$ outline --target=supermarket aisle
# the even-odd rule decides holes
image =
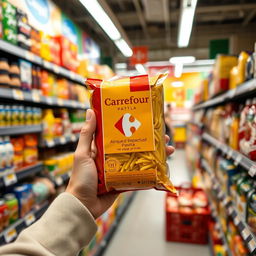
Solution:
[[[188,255],[191,256],[209,256],[209,246],[203,246],[178,243],[170,243],[165,241],[164,224],[165,224],[164,213],[164,192],[159,192],[152,190],[148,191],[142,191],[138,192],[128,211],[124,217],[107,250],[104,256],[145,256],[143,255],[152,256],[177,256],[175,255],[184,256]],[[173,171],[172,177],[176,185],[177,183],[189,181],[189,176],[186,170],[185,155],[184,151],[178,150],[170,161],[171,170]]]

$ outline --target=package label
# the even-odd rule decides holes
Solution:
[[[147,76],[143,76],[135,80],[127,78],[120,81],[120,79],[118,85],[112,86],[108,84],[103,84],[101,90],[101,96],[103,128],[104,150],[104,154],[115,154],[135,152],[155,151],[154,137],[153,118],[151,96],[151,91]]]

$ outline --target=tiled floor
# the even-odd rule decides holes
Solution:
[[[151,190],[145,191],[138,192],[134,200],[128,210],[108,247],[107,251],[105,252],[105,256],[184,256],[206,256],[210,255],[208,246],[190,245],[191,244],[174,243],[166,242],[164,232],[165,227],[164,224],[164,193],[158,191]],[[174,184],[178,185],[191,179],[186,169],[186,163],[184,151],[178,150],[169,162],[171,169],[171,176]]]

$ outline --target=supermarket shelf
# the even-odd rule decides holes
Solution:
[[[119,224],[121,220],[128,208],[134,198],[136,194],[136,192],[133,192],[126,200],[118,209],[117,211],[117,215],[113,223],[109,229],[105,236],[98,246],[96,252],[92,255],[97,256],[102,256],[104,253],[110,241],[118,227]]]
[[[22,125],[18,126],[12,126],[0,127],[0,136],[9,135],[27,134],[28,133],[41,133],[43,129],[42,125]]]
[[[77,142],[79,138],[79,132],[78,134],[74,134],[66,136],[59,137],[52,140],[45,140],[38,146],[43,147],[51,148],[53,147],[66,144],[68,143]]]
[[[43,205],[37,206],[29,213],[23,218],[19,220],[6,229],[1,233],[0,234],[0,245],[5,245],[3,244],[9,243],[16,239],[17,236],[21,231],[29,226],[42,216],[44,212],[45,212],[49,205],[49,202],[47,201],[42,204]]]
[[[66,78],[82,85],[85,85],[84,81],[85,79],[81,76],[71,71],[60,66],[44,60],[40,57],[36,55],[31,52],[24,49],[18,46],[12,45],[12,44],[2,40],[0,40],[0,50],[24,59],[41,66],[58,75],[60,75]]]
[[[222,103],[228,102],[234,99],[246,96],[254,90],[256,89],[256,79],[252,79],[242,84],[238,87],[234,89],[228,91],[214,98],[210,99],[205,102],[198,104],[193,107],[193,110],[197,110],[214,106],[220,104],[224,104]]]
[[[235,207],[232,202],[228,197],[221,189],[221,187],[218,180],[215,176],[212,169],[211,168],[205,159],[202,159],[202,166],[209,174],[211,178],[213,186],[213,190],[214,190],[217,196],[217,198],[225,208],[227,212],[227,213],[233,220],[244,241],[245,244],[249,250],[251,256],[256,255],[256,238],[250,230],[250,229],[247,225],[242,219],[239,215]]]
[[[249,158],[235,150],[234,150],[225,144],[219,141],[207,133],[203,133],[202,138],[206,141],[214,146],[223,153],[227,155],[228,158],[234,160],[234,162],[237,166],[239,164],[247,170],[248,170],[248,174],[252,177],[255,177],[256,175],[256,162],[250,160]]]
[[[220,231],[223,245],[224,246],[227,253],[227,256],[232,256],[232,252],[231,252],[228,244],[227,239],[224,232],[220,221],[216,210],[214,206],[212,205],[214,204],[210,204],[210,208],[211,210],[212,216],[215,220],[216,221],[218,230]]]
[[[77,101],[71,100],[64,100],[53,97],[45,97],[34,91],[30,92],[31,91],[23,91],[19,89],[4,88],[0,88],[0,98],[3,99],[13,100],[19,102],[28,102],[41,105],[48,106],[52,106],[69,108],[78,109],[85,109],[89,108],[89,105],[83,104]]]
[[[33,165],[27,166],[23,168],[16,172],[11,172],[3,173],[1,177],[0,178],[0,188],[5,187],[7,187],[15,184],[21,180],[23,180],[23,179],[36,174],[42,171],[43,169],[43,163],[41,162],[39,162]]]

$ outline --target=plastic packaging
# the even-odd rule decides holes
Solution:
[[[134,190],[156,188],[154,189],[176,192],[168,177],[168,167],[166,160],[164,132],[163,97],[163,82],[167,75],[161,75],[149,79],[147,75],[140,75],[142,76],[128,77],[112,81],[104,81],[97,79],[87,79],[86,84],[88,88],[93,90],[91,101],[91,105],[95,112],[97,121],[97,126],[95,139],[98,152],[96,159],[99,180],[98,189],[98,194],[105,194],[109,192]]]

